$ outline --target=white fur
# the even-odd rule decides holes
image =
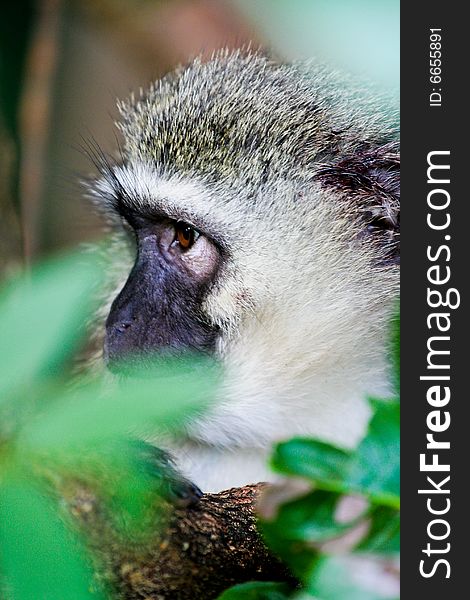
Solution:
[[[273,444],[297,435],[318,437],[341,446],[352,447],[363,435],[369,416],[366,395],[383,395],[389,392],[385,342],[386,330],[398,284],[397,269],[373,266],[376,255],[360,238],[354,220],[338,202],[315,184],[290,184],[272,181],[249,200],[240,198],[241,190],[207,185],[203,180],[160,173],[152,165],[137,161],[114,169],[114,174],[133,201],[162,210],[170,217],[185,220],[214,236],[222,236],[229,250],[229,259],[205,303],[207,317],[222,330],[217,351],[226,366],[226,375],[217,400],[209,412],[187,428],[188,441],[169,444],[184,472],[206,492],[274,478],[266,464]],[[112,186],[103,180],[96,191],[103,196],[112,197]]]

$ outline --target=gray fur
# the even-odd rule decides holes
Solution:
[[[196,60],[187,67],[160,80],[139,98],[119,105],[122,119],[118,126],[124,134],[126,156],[131,159],[150,160],[181,173],[234,181],[239,185],[258,185],[270,177],[283,177],[303,181],[312,177],[318,163],[327,163],[336,156],[352,154],[366,144],[379,146],[396,139],[395,117],[384,112],[381,101],[362,96],[350,80],[340,81],[340,75],[334,76],[321,66],[301,64],[289,65],[276,63],[261,55],[238,51],[233,53],[220,52],[209,63]]]

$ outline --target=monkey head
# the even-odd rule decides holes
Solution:
[[[214,354],[225,364],[225,377],[220,396],[210,415],[193,424],[190,435],[204,444],[258,447],[295,434],[316,435],[347,446],[361,435],[369,413],[364,395],[386,393],[388,386],[386,351],[387,327],[398,293],[399,221],[399,160],[395,126],[379,101],[360,98],[350,85],[316,67],[277,64],[258,54],[221,52],[206,64],[199,60],[156,83],[139,98],[120,104],[120,128],[124,139],[121,160],[115,164],[99,157],[101,176],[92,189],[95,198],[128,233],[133,252],[133,267],[113,303],[106,322],[105,357],[111,370],[125,355],[187,350]]]

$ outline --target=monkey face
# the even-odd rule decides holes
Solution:
[[[209,283],[213,281],[221,259],[221,252],[215,243],[189,223],[173,220],[154,214],[138,214],[121,204],[121,214],[127,226],[131,228],[136,240],[137,250],[135,263],[125,285],[113,303],[106,324],[106,334],[104,352],[109,367],[112,371],[122,360],[163,350],[184,350],[207,351],[213,350],[218,329],[209,323],[201,311],[201,304]]]

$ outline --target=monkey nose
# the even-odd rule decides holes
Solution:
[[[133,334],[133,326],[135,322],[132,318],[125,320],[119,320],[107,324],[106,329],[106,333],[104,343],[104,359],[109,369],[113,371],[115,366],[125,360],[132,352],[134,344],[132,340]]]
[[[127,329],[131,327],[132,323],[131,321],[122,321],[120,322],[115,324],[114,327],[117,333],[124,333]]]

